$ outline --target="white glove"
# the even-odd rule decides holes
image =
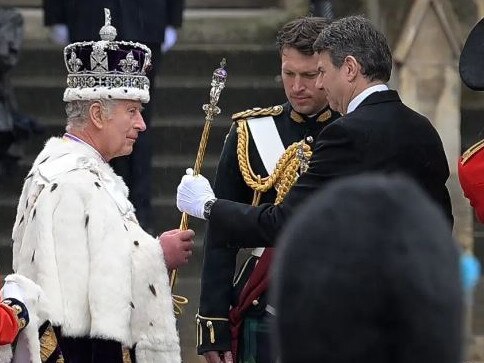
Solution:
[[[56,24],[50,27],[50,38],[55,44],[64,46],[68,44],[69,42],[69,32],[67,26],[64,24]]]
[[[180,211],[201,219],[205,219],[203,215],[204,213],[204,206],[206,202],[216,198],[208,180],[201,175],[193,176],[193,169],[187,169],[187,175],[183,176],[181,181],[177,188],[177,206]]]
[[[161,45],[161,52],[162,54],[167,52],[167,51],[173,47],[177,40],[177,30],[172,26],[168,26],[165,28],[164,41]]]
[[[20,287],[16,282],[12,281],[6,281],[2,289],[2,298],[4,299],[13,298],[23,303],[25,303],[24,298],[22,291]]]

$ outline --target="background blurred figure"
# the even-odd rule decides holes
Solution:
[[[310,0],[310,10],[309,8],[310,13],[314,15],[315,16],[324,17],[328,19],[332,19],[334,18],[334,14],[333,5],[331,0]]]
[[[440,210],[412,180],[403,178],[363,175],[334,182],[314,196],[289,224],[279,243],[275,262],[273,292],[277,312],[276,323],[276,338],[282,363],[316,362],[335,363],[365,362],[378,363],[455,363],[460,362],[462,346],[462,286],[460,281],[457,245],[452,238],[448,222]]]
[[[184,0],[125,0],[121,1],[107,0],[43,0],[45,25],[51,26],[51,37],[54,42],[64,45],[70,41],[74,42],[95,39],[99,39],[99,24],[103,23],[103,8],[110,8],[114,25],[118,32],[118,39],[141,42],[151,48],[153,68],[149,74],[150,88],[155,90],[155,79],[162,55],[174,45],[177,39],[177,28],[181,27],[184,4]],[[137,216],[142,227],[147,230],[153,232],[153,224],[151,198],[151,178],[152,143],[150,132],[145,132],[139,137],[131,155],[116,159],[112,164],[117,174],[123,177],[130,191],[130,199],[137,211]],[[148,129],[151,123],[152,115],[152,102],[144,108],[143,117]]]
[[[23,20],[22,16],[18,10],[12,7],[0,7],[0,180],[7,175],[10,175],[19,158],[24,155],[21,146],[21,141],[26,139],[33,133],[41,132],[42,128],[36,121],[29,117],[20,113],[18,109],[16,100],[10,80],[10,74],[17,64],[23,39]]]
[[[464,152],[458,163],[458,173],[460,183],[465,195],[474,209],[478,220],[484,224],[484,140],[481,140]],[[484,70],[482,66],[482,61],[484,58],[484,47],[482,41],[484,34],[484,19],[482,19],[472,30],[467,39],[460,57],[459,66],[460,75],[464,83],[470,88],[477,91],[484,91]]]

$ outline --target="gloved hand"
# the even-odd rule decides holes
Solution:
[[[193,176],[193,169],[187,169],[187,175],[183,176],[181,181],[177,188],[177,206],[180,211],[201,219],[205,219],[203,215],[205,202],[216,198],[208,180],[201,175]]]
[[[162,54],[167,52],[167,51],[173,47],[177,40],[177,29],[172,26],[166,26],[165,31],[164,37],[164,41],[161,45],[161,52]]]
[[[15,299],[23,303],[25,303],[23,294],[22,290],[18,284],[16,282],[7,280],[4,285],[2,289],[2,299],[6,299],[11,298]]]
[[[69,32],[67,26],[64,24],[56,24],[50,27],[50,38],[55,44],[64,46],[68,44],[69,42]]]
[[[195,234],[193,230],[185,230],[176,229],[167,231],[161,234],[158,238],[163,251],[167,269],[170,270],[178,268],[188,263],[188,258],[192,255],[192,251],[194,244],[193,237],[194,239]]]

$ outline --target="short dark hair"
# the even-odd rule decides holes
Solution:
[[[313,47],[315,52],[328,52],[334,67],[340,68],[347,56],[353,56],[362,67],[362,74],[372,81],[378,80],[386,82],[390,79],[392,66],[392,57],[390,49],[385,36],[373,26],[369,20],[361,16],[349,16],[335,21],[323,29],[314,43]]]
[[[280,53],[282,53],[283,49],[288,47],[293,48],[306,55],[313,55],[315,52],[313,48],[313,45],[321,31],[324,28],[330,23],[330,20],[322,17],[312,17],[308,16],[306,17],[302,17],[291,21],[282,26],[277,35],[276,42]]]
[[[278,240],[271,284],[273,303],[276,309],[276,342],[281,363],[318,362],[337,363],[425,363],[429,362],[456,363],[460,361],[462,348],[462,294],[457,243],[453,240],[450,226],[442,211],[412,179],[399,176],[360,175],[336,180],[311,197],[282,231]]]

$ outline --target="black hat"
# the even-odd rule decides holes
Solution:
[[[449,224],[440,210],[414,182],[402,177],[367,176],[340,179],[318,193],[297,213],[282,233],[278,245],[273,274],[273,295],[276,311],[276,345],[282,363],[318,362],[331,363],[426,363],[430,362],[459,363],[461,356],[462,321],[462,291],[459,272],[458,248],[452,236]]]
[[[480,91],[484,90],[484,18],[478,23],[477,23],[470,33],[466,41],[460,57],[459,66],[460,75],[463,82],[471,89]]]

